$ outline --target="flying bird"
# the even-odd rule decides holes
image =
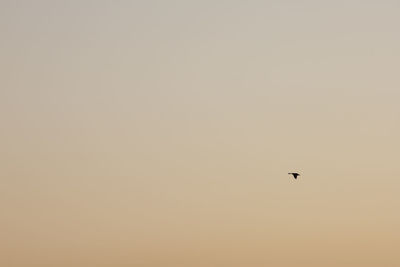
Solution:
[[[297,179],[298,175],[299,176],[301,175],[298,173],[287,173],[293,175],[294,179]]]

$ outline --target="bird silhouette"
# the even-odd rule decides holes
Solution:
[[[287,173],[293,175],[294,179],[297,179],[298,175],[299,176],[301,175],[298,173]]]

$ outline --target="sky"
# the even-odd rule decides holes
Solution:
[[[83,267],[111,266],[170,267],[253,267],[264,266],[287,267],[345,267],[400,266],[398,250],[400,243],[400,189],[398,155],[400,147],[400,79],[398,73],[400,65],[400,4],[396,1],[318,1],[314,0],[226,1],[219,0],[187,1],[73,1],[23,1],[0,0],[0,230],[0,265],[14,267],[36,266]],[[302,175],[295,181],[287,172],[298,172]]]

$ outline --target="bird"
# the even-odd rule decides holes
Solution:
[[[293,175],[294,179],[297,179],[298,175],[299,176],[301,175],[298,173],[287,173]]]

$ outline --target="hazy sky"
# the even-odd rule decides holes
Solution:
[[[400,266],[400,193],[399,167],[400,131],[400,32],[400,5],[398,1],[237,1],[149,1],[22,1],[0,0],[0,230],[0,265],[12,267],[34,266],[81,267],[113,266],[168,267],[256,267],[263,266],[286,267],[345,267]],[[303,175],[296,181],[286,173],[296,170]]]

